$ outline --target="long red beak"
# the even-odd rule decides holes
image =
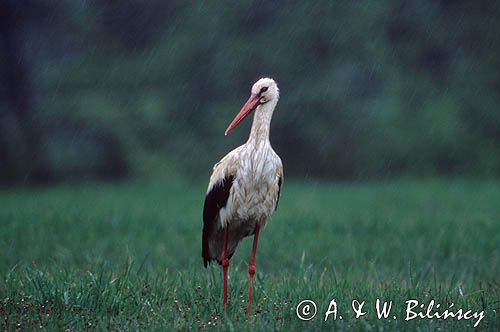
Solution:
[[[226,135],[231,131],[249,114],[254,110],[256,109],[259,104],[260,99],[258,95],[254,95],[252,94],[248,100],[225,131],[225,135]]]

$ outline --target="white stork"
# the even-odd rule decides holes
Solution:
[[[255,272],[255,260],[259,231],[267,222],[277,207],[283,176],[283,171],[281,159],[272,148],[269,139],[270,124],[274,110],[279,98],[279,90],[275,81],[269,78],[262,78],[255,83],[251,90],[251,96],[226,130],[225,135],[235,128],[246,116],[255,111],[250,135],[248,141],[225,156],[222,160],[215,164],[209,183],[204,205],[203,217],[204,223],[202,245],[202,254],[205,266],[214,259],[223,267],[224,307],[227,308],[227,271],[230,260],[241,240],[245,237],[254,235],[253,247],[248,269],[250,279],[248,293],[248,314],[250,314],[252,299],[252,283]]]

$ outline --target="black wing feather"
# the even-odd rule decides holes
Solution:
[[[278,187],[278,193],[276,201],[275,210],[276,212],[278,205],[278,204],[280,197],[281,188],[282,182],[282,176],[279,176],[278,185],[279,189]]]
[[[202,241],[202,255],[204,262],[204,266],[207,267],[207,263],[211,260],[209,252],[208,240],[210,235],[216,227],[217,217],[221,208],[225,207],[228,199],[234,178],[233,176],[226,176],[223,180],[215,184],[211,190],[207,194],[205,200],[203,214],[203,219],[204,223]]]

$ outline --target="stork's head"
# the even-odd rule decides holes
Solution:
[[[225,136],[238,125],[243,119],[260,106],[264,104],[272,102],[276,103],[279,98],[279,91],[278,87],[276,83],[273,79],[269,78],[260,78],[252,87],[251,92],[251,96],[231,123],[225,131]]]

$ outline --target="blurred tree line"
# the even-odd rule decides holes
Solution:
[[[282,95],[272,126],[272,143],[284,161],[288,175],[303,177],[329,177],[345,179],[408,175],[460,174],[486,176],[500,176],[500,6],[497,1],[435,0],[403,1],[327,1],[323,2],[247,1],[229,2],[175,1],[70,1],[3,0],[0,4],[0,183],[33,183],[65,179],[112,178],[168,174],[207,177],[213,164],[232,148],[246,140],[250,120],[225,139],[223,132],[249,94],[250,85],[263,75],[277,79]]]

